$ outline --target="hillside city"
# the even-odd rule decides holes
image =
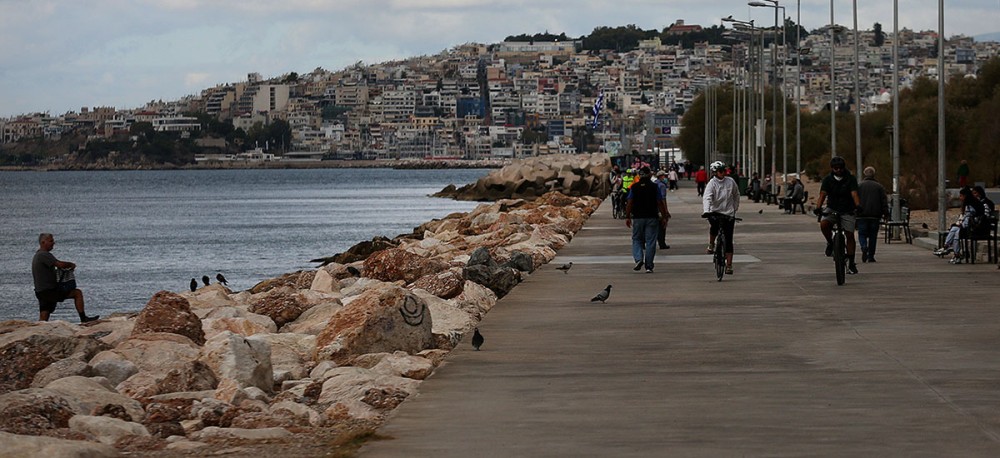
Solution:
[[[319,68],[307,74],[292,73],[268,80],[253,72],[245,81],[215,86],[175,101],[155,101],[136,109],[93,107],[58,115],[35,113],[0,120],[0,147],[29,139],[55,141],[70,134],[83,135],[87,141],[133,137],[136,124],[148,123],[154,132],[170,132],[193,143],[190,162],[203,163],[234,161],[312,161],[346,159],[499,159],[600,149],[613,154],[633,149],[672,148],[685,112],[707,85],[725,84],[746,76],[749,48],[747,41],[724,44],[696,43],[691,47],[666,44],[654,37],[629,50],[582,50],[580,41],[509,41],[493,44],[463,44],[435,55],[371,65],[359,64],[334,72]],[[779,82],[794,104],[796,76],[801,63],[799,108],[804,112],[816,112],[830,106],[831,61],[835,69],[836,100],[864,113],[891,103],[893,35],[871,30],[860,32],[860,95],[854,98],[854,33],[836,25],[833,44],[829,26],[810,32],[796,47],[777,42],[778,63],[772,62],[770,48],[761,53],[762,67]],[[908,88],[918,77],[938,78],[937,32],[904,30],[899,33],[900,89]],[[1000,44],[955,35],[946,41],[946,76],[974,75],[983,63],[998,55]],[[242,137],[206,132],[205,117],[229,125],[229,131],[251,132],[278,123],[287,123],[287,134],[272,142],[241,142]],[[703,30],[680,19],[666,29],[665,34],[687,34]],[[73,150],[48,160],[54,163],[71,159]],[[594,118],[598,98],[601,102],[597,123]]]

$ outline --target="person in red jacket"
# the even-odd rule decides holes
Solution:
[[[697,190],[698,196],[703,196],[704,190],[706,185],[708,181],[708,175],[706,171],[704,166],[700,166],[699,170],[695,174],[695,179],[697,186]]]

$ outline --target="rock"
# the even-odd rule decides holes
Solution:
[[[399,248],[392,248],[375,253],[365,260],[364,268],[367,277],[387,282],[393,282],[401,280],[406,283],[411,283],[424,276],[437,273],[449,267],[441,260],[429,259]]]
[[[28,457],[65,458],[83,458],[116,457],[121,456],[115,448],[105,444],[74,440],[68,440],[49,437],[41,437],[25,435],[12,434],[0,431],[0,442],[3,446],[0,456],[9,457]]]
[[[89,365],[77,357],[70,357],[51,364],[36,374],[30,387],[40,388],[45,386],[52,381],[62,378],[72,376],[80,376],[89,377],[95,375],[94,369]]]
[[[199,288],[196,292],[183,292],[180,295],[188,300],[189,306],[193,309],[210,309],[235,306],[238,303],[231,297],[232,291],[220,284],[217,283]]]
[[[132,337],[143,334],[157,332],[173,333],[188,337],[196,344],[201,345],[206,343],[201,321],[192,311],[187,300],[181,296],[167,291],[159,291],[151,298],[137,319],[132,333]]]
[[[501,267],[491,268],[485,265],[474,265],[464,268],[464,277],[473,282],[478,283],[488,288],[492,291],[499,297],[503,297],[515,286],[519,283],[519,277],[516,270],[506,267]]]
[[[86,434],[92,435],[100,442],[104,444],[113,445],[122,437],[135,435],[138,436],[150,436],[150,434],[143,425],[114,418],[101,416],[76,415],[69,420],[69,426],[71,430]]]
[[[418,356],[414,356],[401,352],[396,352],[384,358],[370,370],[375,373],[403,377],[418,380],[423,380],[433,372],[435,366],[428,360]]]
[[[442,194],[461,200],[495,200],[520,195],[526,198],[532,198],[550,191],[548,184],[555,190],[567,195],[591,195],[602,198],[609,192],[605,184],[607,175],[611,168],[610,159],[605,153],[574,155],[551,155],[514,160],[512,163],[481,178],[474,184],[464,186],[456,190],[442,190]]]
[[[311,271],[299,271],[291,273],[285,274],[278,277],[262,281],[254,286],[249,291],[253,294],[258,294],[266,292],[276,288],[288,287],[295,289],[308,289],[314,280],[315,272]]]
[[[229,332],[223,332],[215,336],[205,344],[198,359],[206,364],[220,378],[219,389],[233,386],[225,381],[235,381],[235,387],[240,388],[254,386],[270,393],[274,386],[271,359],[271,349],[268,341],[255,336],[245,337]]]
[[[510,260],[503,264],[502,266],[516,269],[523,272],[533,272],[535,267],[533,258],[528,254],[520,251],[516,251],[511,256]]]
[[[96,375],[104,377],[115,387],[133,375],[139,372],[138,367],[132,362],[120,357],[120,355],[114,354],[121,359],[104,359],[93,365],[93,370]]]
[[[388,286],[382,290],[375,289],[367,290],[346,304],[342,310],[332,317],[328,326],[317,338],[317,360],[329,359],[341,364],[360,354],[402,350],[412,354],[433,346],[432,319],[425,302],[411,292],[395,286]]]
[[[479,320],[475,318],[467,312],[459,308],[453,303],[440,298],[418,289],[412,292],[422,299],[427,305],[431,315],[433,324],[432,330],[435,340],[435,348],[452,349],[460,342],[462,336],[468,331],[472,329]]]
[[[363,241],[353,246],[344,253],[340,253],[329,258],[329,261],[341,264],[350,264],[359,261],[364,261],[372,254],[389,248],[393,248],[397,245],[386,237],[376,236],[370,241]]]
[[[380,374],[366,369],[351,367],[341,367],[329,371],[327,380],[323,383],[322,392],[318,400],[319,404],[333,407],[337,404],[343,404],[346,408],[350,417],[359,418],[367,418],[378,417],[382,412],[390,410],[415,391],[420,382],[415,380],[396,376]],[[329,413],[325,412],[329,419],[333,419]]]
[[[271,364],[275,375],[274,382],[279,383],[285,380],[306,378],[309,373],[308,367],[310,367],[316,350],[316,336],[307,334],[281,333],[279,334],[262,334],[255,336],[268,342],[271,349]],[[281,377],[276,376],[283,373]]]
[[[53,429],[68,428],[69,419],[76,414],[68,401],[58,393],[49,390],[39,389],[27,389],[0,395],[0,431],[36,436],[41,435],[48,435]],[[5,440],[3,449],[0,453],[4,453],[10,451]]]
[[[277,326],[273,320],[269,317],[252,313],[244,313],[244,317],[206,318],[202,320],[203,328],[207,340],[221,332],[226,331],[245,336],[248,336],[265,333],[272,333],[277,331]]]
[[[296,320],[283,326],[280,331],[283,333],[306,334],[317,335],[325,329],[333,315],[343,308],[340,300],[317,305],[311,308],[302,313]]]
[[[35,326],[25,325],[18,327],[7,335],[0,336],[6,344],[0,348],[0,394],[29,387],[38,373],[52,364],[73,355],[78,355],[79,359],[87,360],[97,353],[110,347],[91,337],[78,337],[67,335],[63,326]],[[52,370],[58,370],[59,365]],[[49,374],[50,378],[55,374]]]
[[[475,321],[480,321],[485,315],[496,303],[498,299],[496,294],[487,288],[477,283],[467,281],[462,293],[458,296],[449,300],[455,307],[464,311],[474,318]]]
[[[263,296],[256,299],[250,306],[248,310],[252,313],[263,315],[272,319],[278,328],[289,322],[296,320],[302,313],[313,306],[305,302],[300,295],[289,289],[282,288],[272,290]]]
[[[98,408],[105,408],[109,404],[122,406],[134,422],[144,418],[145,414],[141,404],[137,401],[119,393],[112,388],[107,380],[100,377],[87,378],[87,377],[74,376],[56,380],[47,385],[44,389],[58,394],[67,401],[76,414],[89,415]]]
[[[269,411],[274,416],[289,416],[297,419],[313,427],[318,427],[323,425],[323,419],[320,413],[305,405],[289,401],[282,401],[271,405]]]
[[[461,294],[465,283],[465,278],[463,277],[461,269],[450,269],[445,271],[424,276],[419,278],[411,285],[411,289],[422,289],[435,296],[445,299],[449,299]]]

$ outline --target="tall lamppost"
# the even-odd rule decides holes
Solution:
[[[800,139],[801,129],[801,123],[800,119],[801,109],[801,38],[801,10],[800,6],[801,0],[797,0],[796,40],[796,107],[796,179],[801,171],[801,143]]]
[[[862,158],[861,131],[861,100],[859,78],[860,67],[859,38],[857,12],[857,0],[853,0],[853,15],[854,37],[854,87],[855,109],[856,168],[856,173],[861,171],[863,167]]]
[[[771,58],[772,68],[771,78],[772,100],[772,135],[770,173],[771,179],[769,193],[775,194],[776,176],[776,168],[775,164],[776,160],[777,138],[777,40],[778,18],[778,0],[764,0],[770,3],[765,3],[758,1],[747,2],[750,7],[767,7],[774,8],[774,23]]]
[[[749,154],[752,142],[756,137],[756,144],[762,148],[763,142],[761,138],[761,132],[752,128],[750,121],[754,119],[756,101],[753,95],[756,86],[754,83],[755,77],[753,71],[754,54],[755,52],[753,43],[756,30],[753,20],[747,21],[743,21],[734,19],[730,16],[721,20],[725,22],[733,23],[734,27],[737,31],[746,32],[750,34],[750,40],[748,50],[748,61],[750,66],[748,87],[750,91],[746,98],[747,105],[746,116],[746,123],[747,129],[746,140],[744,144],[747,149],[747,158],[754,156]],[[758,161],[755,159],[751,160],[747,160],[743,170],[751,171]],[[760,123],[763,124],[763,103],[761,100],[760,115]],[[749,133],[756,131],[756,136]]]
[[[893,0],[893,25],[894,29],[893,34],[893,47],[892,51],[893,65],[892,80],[893,104],[892,160],[893,167],[892,174],[892,188],[894,196],[892,210],[892,221],[899,221],[901,217],[900,186],[899,177],[900,172],[899,139],[899,94],[898,90],[899,74],[899,58],[898,54],[899,44],[898,13],[898,0]]]
[[[835,34],[834,11],[834,2],[831,0],[830,4],[830,88],[831,92],[830,97],[831,125],[831,156],[837,156],[836,147],[836,91],[835,68]]]
[[[944,0],[938,0],[938,7],[939,18],[938,47],[938,141],[938,199],[939,233],[946,231],[946,224],[945,167],[945,87],[946,70],[944,66],[945,62],[944,13]]]

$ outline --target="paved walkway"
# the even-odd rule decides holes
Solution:
[[[736,231],[736,273],[717,283],[706,249],[708,229],[692,184],[667,198],[673,217],[667,234],[671,249],[657,253],[655,274],[632,272],[629,235],[622,221],[612,219],[607,201],[554,261],[532,274],[487,315],[479,327],[487,340],[479,353],[464,342],[379,431],[389,438],[366,445],[359,455],[377,457],[598,456],[929,456],[1000,457],[1000,272],[993,264],[951,265],[918,246],[899,243],[879,246],[876,264],[859,264],[861,272],[839,288],[814,217],[782,214],[775,206],[743,202]],[[608,304],[589,302],[607,283],[614,285]],[[568,275],[554,269],[568,260],[575,263]]]

